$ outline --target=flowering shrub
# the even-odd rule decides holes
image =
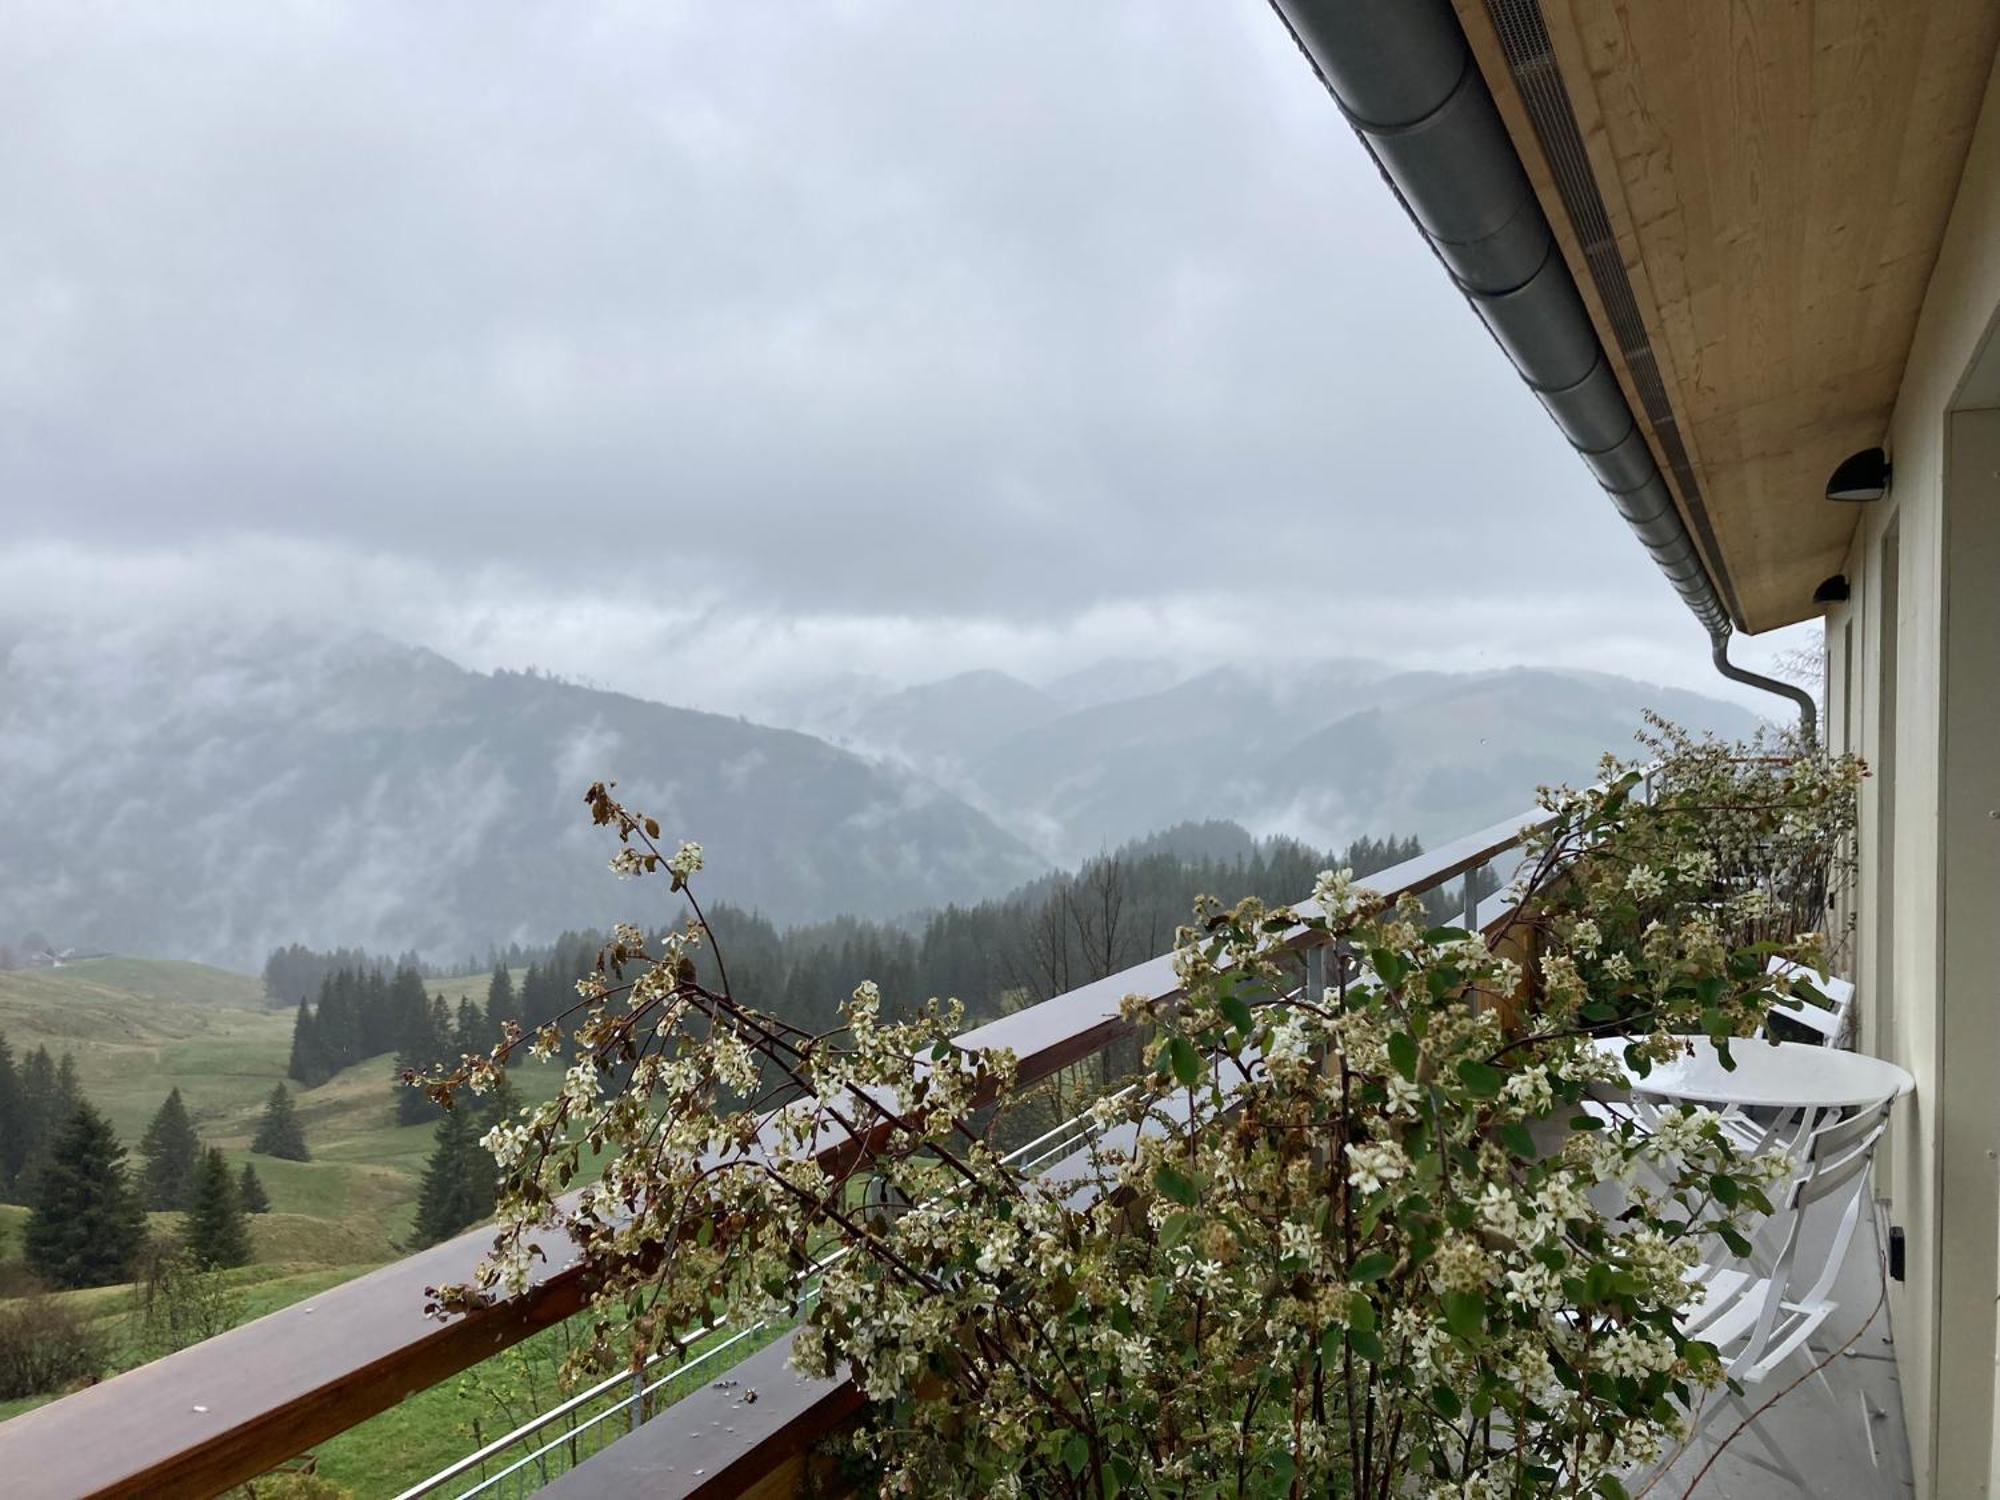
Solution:
[[[1597,790],[1554,793],[1516,885],[1517,916],[1493,936],[1428,925],[1414,897],[1388,904],[1332,873],[1297,910],[1205,905],[1177,942],[1178,998],[1127,1000],[1124,1016],[1145,1039],[1142,1072],[1094,1105],[1060,1168],[1036,1174],[994,1146],[1016,1060],[958,1047],[959,1007],[935,1002],[891,1018],[873,985],[856,990],[841,1032],[810,1036],[730,993],[721,954],[703,983],[694,957],[713,942],[693,893],[700,849],[663,850],[658,826],[593,787],[592,814],[619,835],[621,872],[667,876],[693,916],[663,937],[621,927],[574,1010],[429,1083],[439,1098],[490,1086],[516,1049],[573,1053],[559,1097],[487,1137],[502,1172],[501,1230],[475,1285],[439,1292],[445,1312],[528,1282],[537,1230],[562,1228],[595,1274],[590,1358],[642,1357],[717,1319],[799,1318],[793,1358],[809,1374],[851,1373],[871,1402],[858,1441],[885,1492],[928,1495],[1620,1496],[1622,1475],[1658,1460],[1699,1389],[1719,1378],[1715,1352],[1678,1331],[1703,1247],[1742,1238],[1789,1163],[1741,1157],[1705,1111],[1670,1111],[1649,1134],[1588,1097],[1676,1049],[1685,1033],[1747,1037],[1784,984],[1765,973],[1772,953],[1818,962],[1818,935],[1774,932],[1800,861],[1816,861],[1822,908],[1859,770],[1849,762],[1754,761],[1682,740],[1651,779],[1614,764]],[[602,1177],[571,1193],[593,1153]]]

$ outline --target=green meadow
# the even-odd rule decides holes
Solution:
[[[433,1127],[395,1124],[391,1057],[367,1059],[312,1090],[292,1087],[313,1159],[301,1164],[248,1151],[265,1098],[285,1074],[294,1014],[265,1004],[260,980],[192,963],[103,957],[48,969],[0,972],[0,1028],[18,1057],[40,1045],[74,1055],[83,1092],[107,1115],[130,1151],[171,1088],[179,1086],[205,1143],[222,1147],[235,1167],[252,1160],[272,1200],[272,1213],[252,1217],[253,1262],[224,1274],[243,1322],[313,1295],[401,1255],[411,1224]],[[418,1395],[315,1451],[320,1475],[362,1496],[389,1495],[423,1477],[511,1427],[528,1411],[553,1403],[561,1330],[551,1330],[510,1357]],[[128,1286],[57,1293],[85,1314],[113,1351],[113,1369],[129,1368],[141,1358],[133,1344]],[[19,1248],[28,1209],[0,1204],[0,1288],[18,1289],[26,1279]],[[559,1083],[558,1067],[529,1065],[514,1076],[524,1100],[546,1098]],[[487,975],[430,981],[430,992],[484,999]],[[50,1398],[0,1403],[0,1421]],[[172,1232],[178,1215],[155,1214],[155,1229]]]

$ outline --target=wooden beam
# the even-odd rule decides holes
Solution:
[[[1635,388],[1577,230],[1555,185],[1495,20],[1539,17],[1671,410],[1745,628],[1760,631],[1815,615],[1812,590],[1844,563],[1857,512],[1822,499],[1827,476],[1844,456],[1882,441],[2000,39],[2000,9],[1984,0],[1736,0],[1454,0],[1468,38],[1629,397]],[[1645,422],[1657,457],[1661,435]]]

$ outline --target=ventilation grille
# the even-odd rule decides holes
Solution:
[[[1548,35],[1539,0],[1485,0],[1524,108],[1529,116],[1637,394],[1682,501],[1711,565],[1710,571],[1732,616],[1741,619],[1742,611],[1726,571],[1719,567],[1721,552],[1615,238]]]

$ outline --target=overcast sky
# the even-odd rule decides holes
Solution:
[[[777,690],[850,670],[914,681],[977,665],[1042,674],[1096,655],[1354,654],[1441,665],[1583,664],[1720,692],[1702,634],[1429,257],[1262,0],[1005,3],[234,3],[0,3],[0,617],[276,610],[367,623],[479,667],[533,664],[678,701],[752,710]]]

